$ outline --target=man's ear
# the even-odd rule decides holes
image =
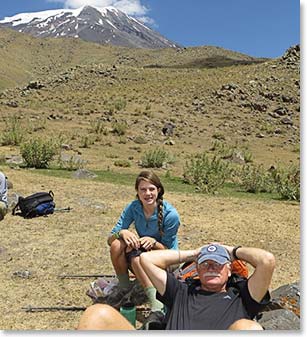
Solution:
[[[228,277],[230,277],[232,272],[231,264],[228,264]]]

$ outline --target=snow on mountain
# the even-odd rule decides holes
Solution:
[[[37,37],[69,37],[80,38],[84,40],[104,44],[109,44],[128,47],[149,48],[164,48],[168,47],[177,48],[179,45],[169,40],[148,27],[138,20],[127,15],[114,7],[107,7],[101,8],[90,6],[84,6],[77,9],[66,9],[50,10],[32,13],[22,13],[0,20],[0,27],[10,28],[21,32],[28,33]]]

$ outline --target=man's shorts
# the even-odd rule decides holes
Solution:
[[[144,252],[146,252],[146,250],[142,248],[138,249],[134,249],[129,252],[125,254],[126,256],[127,261],[130,267],[131,263],[131,259],[134,257],[137,257],[141,255]]]
[[[4,202],[0,201],[0,221],[3,220],[4,216],[7,214],[7,210],[8,210],[7,206]]]

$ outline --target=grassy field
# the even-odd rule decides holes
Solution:
[[[81,312],[64,313],[60,312],[26,313],[20,308],[30,305],[90,305],[90,300],[85,294],[91,280],[62,280],[57,277],[62,273],[112,273],[106,237],[118,218],[124,206],[135,197],[134,181],[148,152],[154,150],[164,151],[170,160],[155,170],[161,178],[166,190],[165,198],[177,208],[181,218],[179,236],[181,248],[198,246],[210,241],[256,246],[272,251],[278,261],[272,284],[272,289],[300,279],[300,202],[281,199],[276,193],[245,193],[236,182],[229,180],[214,194],[195,193],[195,186],[182,183],[187,162],[196,155],[206,152],[211,159],[217,142],[226,151],[235,150],[250,160],[237,163],[229,157],[226,162],[239,169],[246,165],[262,166],[265,172],[274,167],[287,169],[300,163],[300,58],[256,59],[236,52],[209,46],[182,49],[146,50],[111,47],[88,43],[73,39],[38,39],[6,30],[0,30],[0,167],[13,183],[10,198],[16,193],[24,196],[40,191],[54,190],[57,207],[72,207],[70,212],[59,212],[47,217],[26,220],[9,214],[1,223],[0,262],[3,267],[0,282],[4,299],[0,304],[0,328],[6,330],[14,329],[29,330],[74,329]],[[13,164],[14,160],[20,161],[22,148],[32,140],[49,141],[57,145],[58,151],[48,170],[26,169],[23,164]],[[76,179],[72,175],[81,168],[96,174],[96,179]],[[162,133],[167,122],[175,126],[171,134]],[[18,276],[18,271],[30,270],[31,276],[25,279]]]

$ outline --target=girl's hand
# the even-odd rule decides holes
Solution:
[[[139,240],[140,246],[146,250],[148,251],[149,250],[153,249],[153,248],[155,245],[157,241],[156,239],[151,237],[145,236],[146,237],[141,237]]]
[[[126,229],[122,229],[124,230],[120,230],[120,238],[126,243],[127,247],[130,247],[134,249],[138,249],[140,246],[139,239],[135,234],[130,231]]]

